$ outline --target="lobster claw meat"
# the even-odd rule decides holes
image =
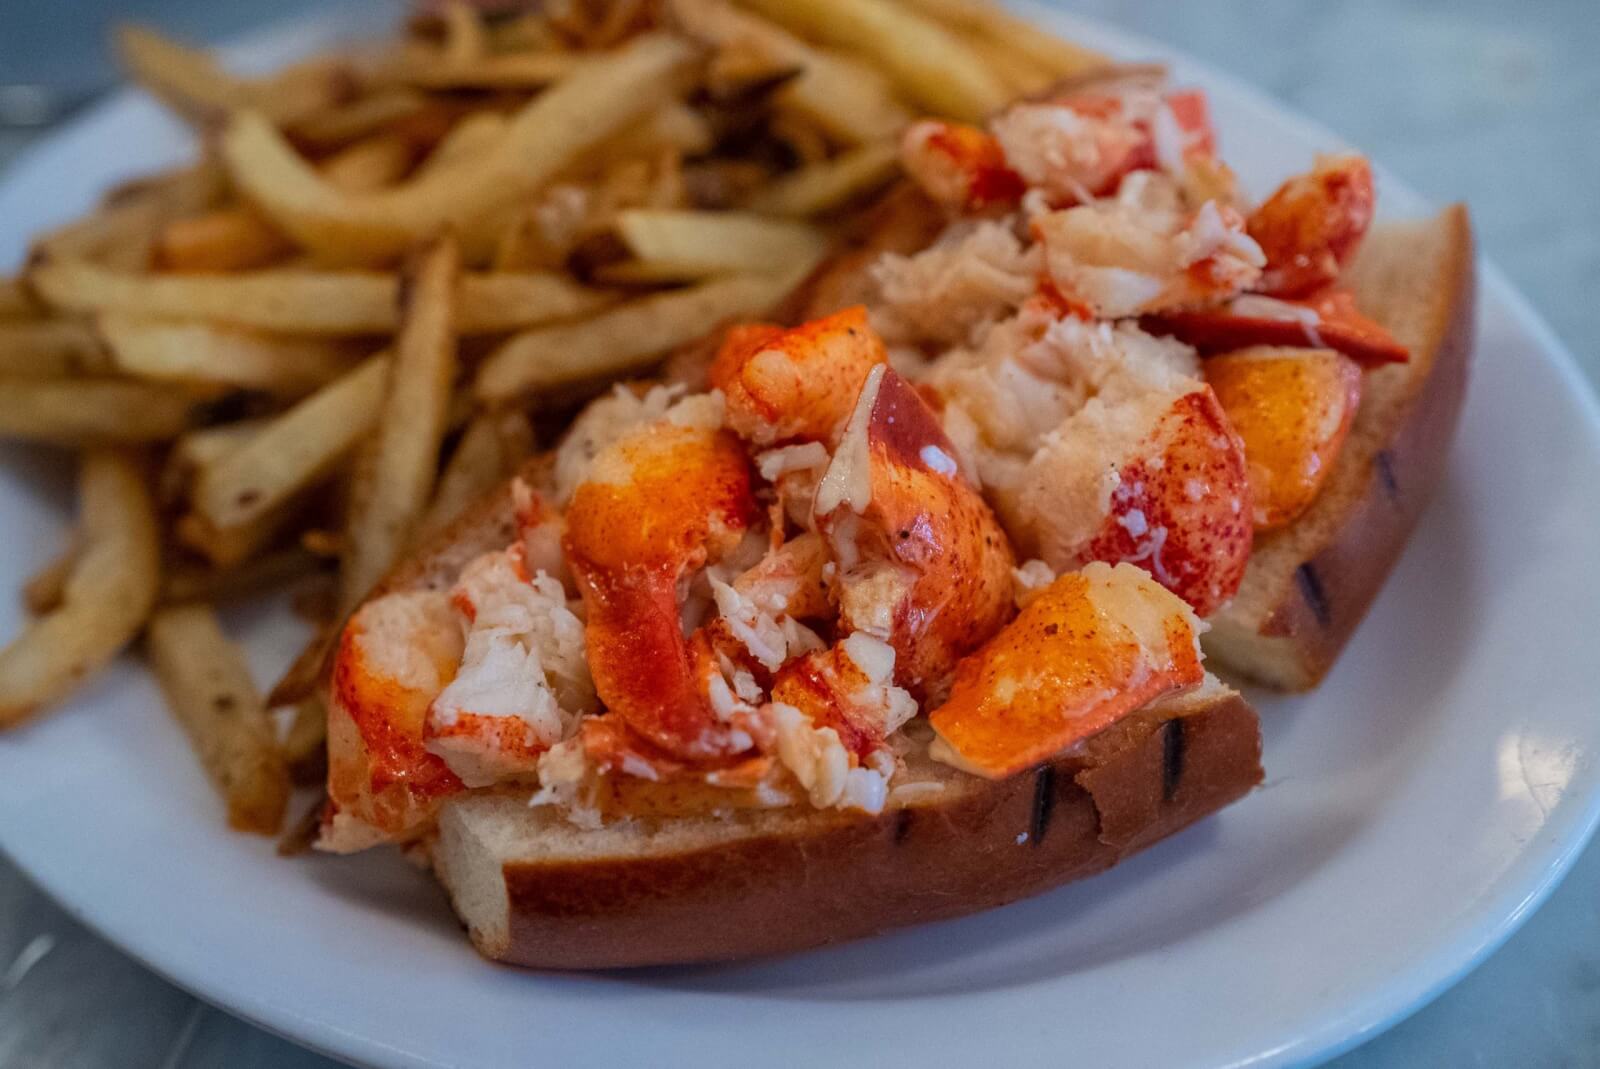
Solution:
[[[1013,775],[1062,753],[1159,697],[1202,683],[1204,675],[1197,641],[1202,626],[1185,603],[1131,565],[1091,563],[1078,572],[1064,574],[1033,597],[1010,624],[958,666],[947,700],[929,718],[938,737],[931,752],[935,758],[983,777],[998,779]]]
[[[1334,283],[1343,265],[1349,261],[1374,218],[1376,198],[1371,165],[1357,154],[1322,158],[1310,173],[1288,180],[1249,216],[1245,228],[1266,255],[1268,264],[1256,291],[1278,297],[1301,297]]]
[[[1249,476],[1255,528],[1259,531],[1284,527],[1302,514],[1313,503],[1347,436],[1360,401],[1362,378],[1360,368],[1349,358],[1333,350],[1259,347],[1215,357],[1204,363],[1205,376],[1234,429],[1242,439]]]
[[[1298,346],[1332,349],[1349,357],[1365,368],[1409,361],[1410,352],[1381,325],[1360,313],[1349,290],[1331,287],[1305,297],[1292,299],[1245,295],[1211,308],[1171,312],[1145,317],[1140,324],[1151,333],[1175,337],[1206,354],[1221,353],[1254,346]]]

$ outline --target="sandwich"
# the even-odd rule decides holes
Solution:
[[[1302,690],[1323,678],[1383,582],[1440,474],[1461,402],[1472,323],[1472,239],[1461,207],[1414,224],[1376,225],[1372,169],[1360,156],[1329,156],[1252,206],[1221,159],[1204,96],[1138,72],[1064,86],[1005,108],[982,125],[914,122],[900,144],[905,180],[770,322],[717,324],[652,380],[618,384],[583,408],[548,452],[411,554],[348,619],[329,665],[329,794],[318,845],[338,853],[397,843],[430,864],[484,955],[532,967],[591,968],[711,961],[799,950],[1001,905],[1100,870],[1244,796],[1262,780],[1260,722],[1228,677]]]

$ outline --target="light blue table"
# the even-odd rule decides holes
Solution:
[[[1169,41],[1243,77],[1343,133],[1435,199],[1471,202],[1486,253],[1500,263],[1575,351],[1594,380],[1600,375],[1600,180],[1600,0],[1545,0],[1516,4],[1483,0],[1212,0],[1082,0],[1074,8]],[[156,978],[71,920],[0,858],[0,1069],[194,1069],[224,1065],[238,1069],[329,1069],[333,1064],[216,1011]],[[1591,849],[1540,913],[1483,967],[1417,1016],[1335,1063],[1342,1069],[1431,1066],[1575,1069],[1600,1065],[1600,848]],[[275,17],[312,7],[311,0],[212,2],[124,3],[194,35],[234,33],[269,12]],[[23,20],[64,19],[63,48],[94,34],[90,0],[60,0],[51,4],[0,4],[0,82],[7,80]],[[22,140],[0,134],[0,160]]]

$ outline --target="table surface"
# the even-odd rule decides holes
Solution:
[[[1231,0],[1178,4],[1161,0],[1075,0],[1071,8],[1173,43],[1256,84],[1294,108],[1327,123],[1437,201],[1463,199],[1472,204],[1484,251],[1506,270],[1577,354],[1593,382],[1600,379],[1600,257],[1600,41],[1600,4],[1593,0],[1540,0],[1514,5],[1491,0],[1275,0]],[[0,857],[0,1069],[257,1067],[328,1069],[335,1064],[236,1020],[162,981],[72,920]],[[1334,1063],[1341,1069],[1434,1066],[1600,1067],[1600,852],[1592,847],[1541,911],[1480,969],[1416,1016]],[[102,0],[63,0],[49,5],[17,5],[0,12],[0,81],[17,71],[21,55],[85,47],[108,9],[136,13],[189,36],[216,37],[314,6],[313,0],[177,0],[107,3]],[[24,142],[22,135],[0,133],[0,164]]]

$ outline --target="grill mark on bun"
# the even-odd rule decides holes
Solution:
[[[1028,840],[1035,849],[1041,845],[1048,829],[1055,802],[1055,791],[1054,787],[1055,773],[1053,767],[1047,765],[1040,768],[1036,776],[1028,836]]]
[[[1317,622],[1325,628],[1331,624],[1331,608],[1320,579],[1310,561],[1301,564],[1295,573],[1299,590]]]
[[[1167,722],[1163,735],[1162,797],[1165,802],[1170,802],[1174,799],[1183,772],[1186,742],[1184,722],[1182,718],[1176,718]]]
[[[1392,504],[1399,504],[1400,498],[1400,491],[1394,467],[1394,458],[1392,452],[1388,450],[1381,450],[1374,455],[1374,463],[1380,481],[1387,496]]]

